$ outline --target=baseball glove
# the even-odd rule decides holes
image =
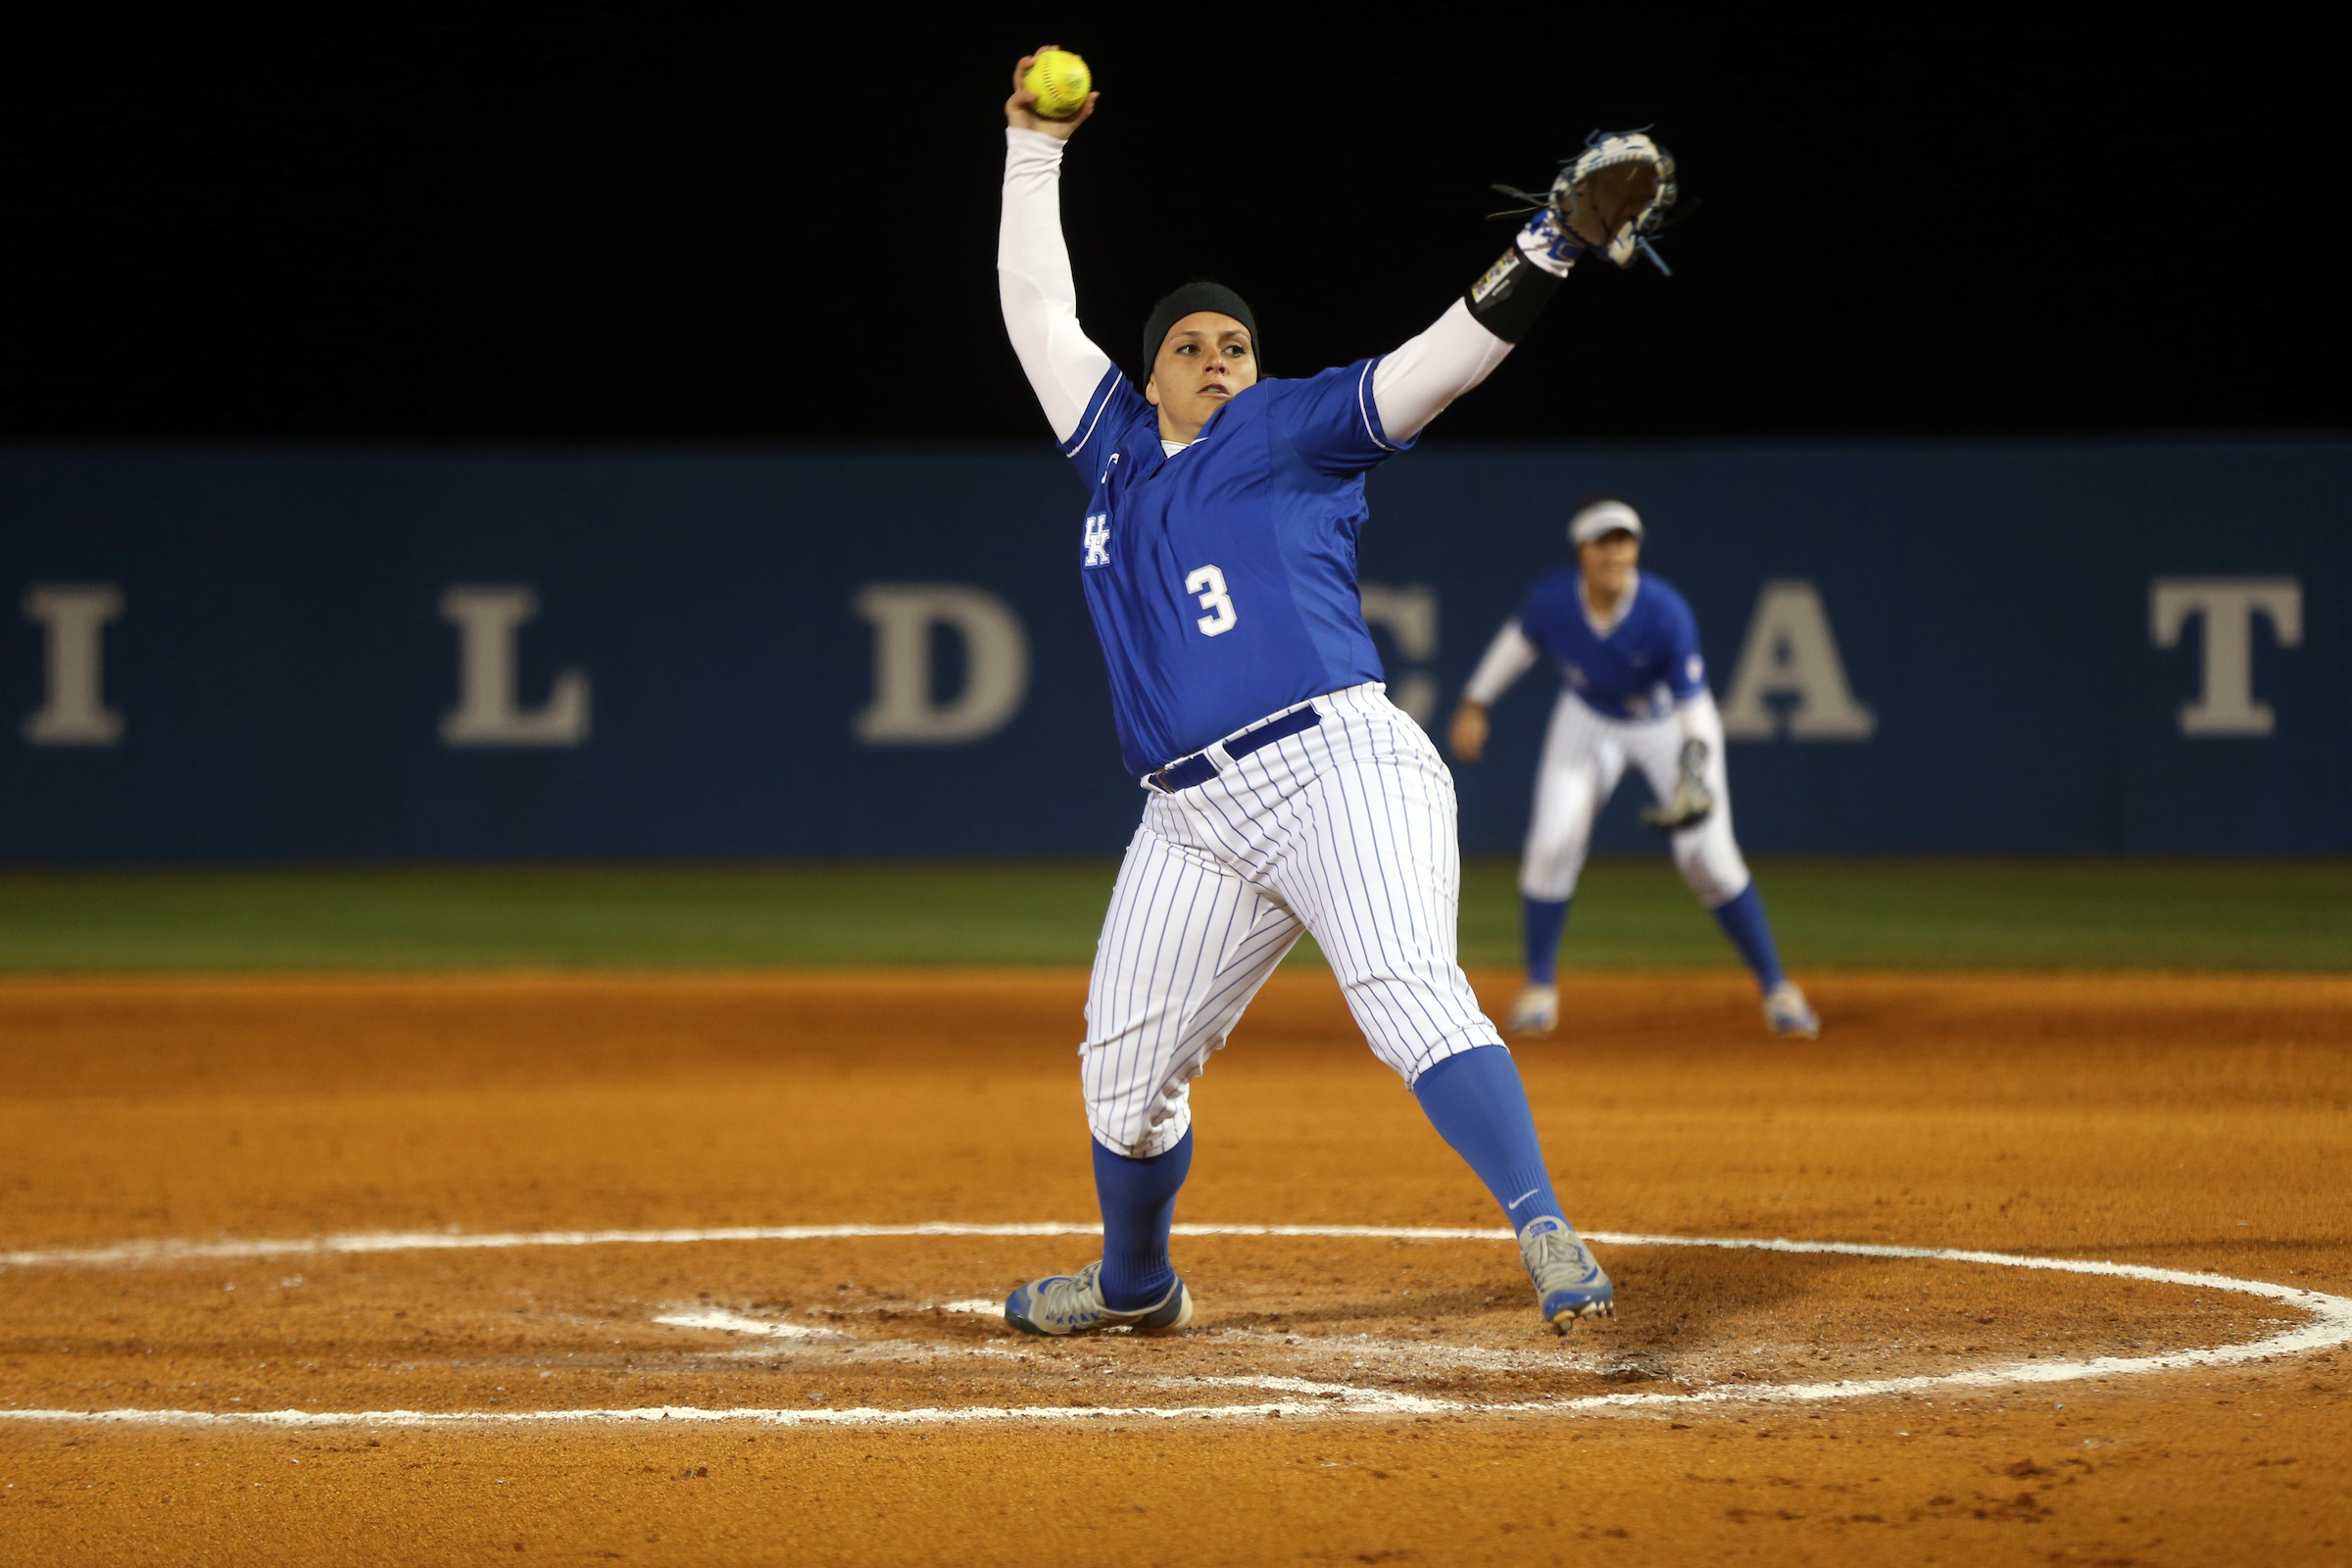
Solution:
[[[1645,824],[1662,833],[1672,834],[1696,825],[1711,813],[1714,802],[1703,776],[1709,750],[1706,741],[1693,738],[1685,741],[1680,754],[1680,772],[1674,791],[1665,803],[1643,808],[1640,815]]]
[[[1670,271],[1648,239],[1664,226],[1678,195],[1673,158],[1642,131],[1606,133],[1595,130],[1579,156],[1564,162],[1548,192],[1541,196],[1497,184],[1496,189],[1544,209],[1556,228],[1586,250],[1604,254],[1620,268],[1631,267],[1637,255],[1645,255],[1664,272]]]

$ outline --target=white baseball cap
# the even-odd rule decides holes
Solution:
[[[1597,540],[1612,532],[1627,531],[1639,540],[1644,536],[1643,526],[1638,514],[1630,505],[1615,499],[1603,499],[1589,504],[1576,513],[1569,523],[1568,536],[1572,545],[1580,547]]]

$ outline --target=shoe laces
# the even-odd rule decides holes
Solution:
[[[1035,1289],[1032,1317],[1056,1326],[1083,1327],[1102,1320],[1106,1310],[1097,1280],[1102,1264],[1099,1260],[1085,1266],[1074,1276],[1056,1277],[1040,1283]]]
[[[1597,1284],[1604,1275],[1581,1240],[1572,1230],[1564,1228],[1538,1234],[1523,1246],[1523,1257],[1540,1294],[1546,1294],[1553,1289],[1579,1289]]]

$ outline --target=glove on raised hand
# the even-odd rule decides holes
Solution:
[[[1646,238],[1662,228],[1678,195],[1673,158],[1642,132],[1593,133],[1583,153],[1562,168],[1553,182],[1544,205],[1554,226],[1587,250],[1604,252],[1620,268],[1630,267],[1638,253],[1645,252],[1658,261]]]
[[[1472,316],[1505,343],[1520,343],[1553,291],[1585,251],[1599,251],[1621,267],[1630,266],[1636,253],[1645,254],[1664,271],[1668,270],[1646,237],[1662,227],[1677,196],[1673,160],[1643,132],[1594,133],[1583,153],[1563,165],[1546,194],[1540,195],[1497,184],[1494,189],[1526,203],[1532,214],[1511,246],[1463,297]]]

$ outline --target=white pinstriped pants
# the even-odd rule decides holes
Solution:
[[[1601,715],[1569,690],[1562,689],[1549,723],[1537,774],[1535,802],[1522,858],[1520,890],[1528,897],[1554,902],[1571,898],[1588,854],[1595,818],[1617,787],[1630,760],[1643,772],[1657,801],[1669,800],[1679,779],[1683,730],[1674,716],[1625,721]],[[1719,725],[1708,735],[1709,751],[1703,776],[1716,805],[1700,823],[1670,836],[1671,855],[1686,883],[1708,908],[1719,907],[1745,891],[1751,876],[1734,837],[1723,738]]]
[[[1371,682],[1314,699],[1322,722],[1234,760],[1212,746],[1219,775],[1187,791],[1151,797],[1122,865],[1097,951],[1081,1055],[1090,1129],[1099,1143],[1133,1158],[1170,1150],[1190,1128],[1189,1088],[1302,930],[1316,936],[1375,1054],[1410,1082],[1440,1059],[1500,1041],[1456,961],[1459,859],[1453,782],[1431,740]]]

